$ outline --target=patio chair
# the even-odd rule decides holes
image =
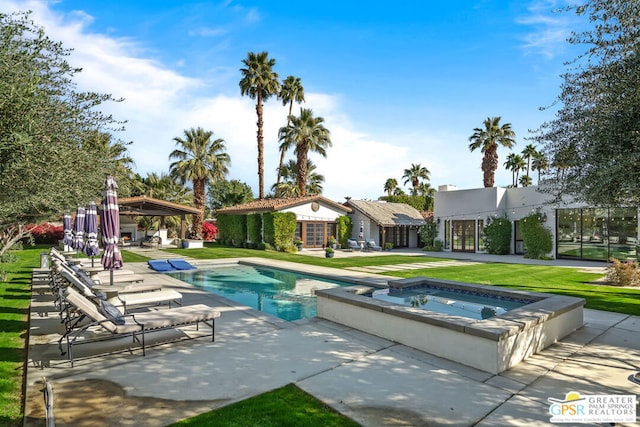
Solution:
[[[83,315],[89,322],[81,326],[76,324],[73,328],[68,329],[62,339],[66,339],[67,349],[64,353],[60,344],[61,354],[66,354],[73,368],[74,364],[73,346],[127,337],[132,337],[130,350],[137,343],[142,349],[142,355],[146,356],[146,347],[145,340],[147,333],[193,325],[199,330],[199,324],[204,323],[212,328],[211,337],[214,342],[215,319],[220,317],[220,313],[207,305],[201,304],[180,307],[169,310],[154,311],[132,314],[122,314],[114,313],[113,307],[105,303],[100,309],[90,300],[71,287],[62,290],[62,298],[67,302],[67,307]],[[91,329],[91,334],[85,333]],[[105,333],[100,334],[99,329]]]
[[[376,244],[376,242],[372,239],[367,239],[365,242],[366,245],[369,250],[377,251],[381,251],[382,249],[382,247]]]
[[[192,270],[197,269],[197,268],[186,261],[182,259],[168,259],[167,262],[176,269],[179,270]]]
[[[361,250],[361,247],[355,239],[347,239],[347,249],[352,251],[355,250]]]

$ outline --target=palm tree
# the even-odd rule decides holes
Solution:
[[[522,186],[522,187],[526,187],[532,184],[532,180],[528,175],[524,175],[520,177],[519,182]]]
[[[280,184],[274,184],[271,189],[275,196],[276,197],[295,197],[299,196],[299,190],[296,183],[297,179],[297,162],[292,159],[282,166],[283,180]],[[323,189],[323,184],[325,180],[324,176],[315,172],[316,166],[309,158],[307,161],[307,172],[306,193],[310,195],[317,195],[322,193]]]
[[[196,238],[201,238],[203,217],[206,200],[206,188],[207,182],[223,179],[228,172],[230,161],[229,155],[225,151],[224,140],[218,139],[212,140],[213,132],[198,127],[184,131],[185,138],[177,137],[173,139],[181,148],[170,153],[169,158],[177,160],[170,164],[170,175],[183,184],[187,181],[193,182],[194,206],[201,211],[193,216],[192,235]]]
[[[499,164],[497,149],[499,144],[511,149],[515,143],[515,134],[512,129],[511,124],[507,123],[501,126],[499,123],[502,117],[494,117],[488,118],[484,121],[484,129],[480,128],[474,128],[474,133],[469,138],[470,143],[469,148],[472,152],[479,148],[484,155],[482,165],[484,187],[494,187],[495,173]]]
[[[239,83],[242,95],[247,95],[252,99],[256,99],[256,110],[258,119],[257,124],[258,128],[257,133],[258,157],[259,193],[259,199],[264,199],[264,174],[263,119],[263,102],[280,91],[280,84],[278,80],[279,75],[272,70],[275,64],[275,59],[268,59],[268,52],[255,53],[249,52],[246,59],[241,62],[247,67],[240,70],[243,76]]]
[[[291,122],[289,126],[281,128],[279,132],[279,140],[288,140],[295,144],[295,152],[297,156],[296,164],[297,168],[297,176],[296,181],[300,197],[306,195],[307,170],[307,158],[310,151],[315,152],[326,158],[326,149],[332,145],[329,130],[325,128],[323,124],[324,120],[322,117],[314,117],[311,109],[307,109],[301,108],[299,117],[291,116]]]
[[[523,150],[521,154],[527,161],[526,171],[526,175],[530,177],[531,160],[539,153],[536,149],[532,144],[528,144]]]
[[[420,180],[424,180],[428,181],[430,177],[430,171],[425,167],[421,166],[421,164],[412,164],[410,168],[404,170],[403,178],[405,179],[404,183],[405,185],[410,182],[412,186],[412,195],[417,195],[419,187]]]
[[[284,105],[289,104],[289,110],[287,118],[287,128],[290,124],[290,120],[292,113],[292,109],[294,101],[300,104],[305,101],[304,94],[304,89],[299,78],[292,76],[288,76],[283,82],[280,92],[278,96]],[[281,155],[278,170],[277,181],[276,185],[280,183],[282,174],[281,173],[286,152],[291,147],[289,142],[285,140],[280,146]]]
[[[511,153],[507,156],[507,159],[504,165],[506,169],[512,171],[512,186],[517,188],[518,184],[518,176],[520,171],[524,169],[525,165],[524,159],[519,154]]]
[[[103,153],[102,157],[108,164],[108,168],[109,174],[115,177],[116,181],[119,185],[118,190],[118,194],[122,197],[126,197],[132,194],[135,190],[131,184],[135,179],[135,173],[132,171],[135,166],[135,161],[129,155],[127,146],[133,143],[120,140],[115,140],[110,133],[98,131],[92,131],[84,142],[90,147],[95,148]]]
[[[393,195],[396,196],[401,196],[405,195],[405,192],[400,187],[396,187],[393,191]]]
[[[421,182],[419,186],[418,190],[420,194],[425,197],[425,205],[424,210],[433,210],[433,203],[434,197],[436,190],[430,186],[429,182]]]
[[[393,178],[388,178],[390,179],[387,179],[384,185],[384,189],[388,194],[388,196],[392,196],[392,194],[395,189],[398,185],[398,184],[397,180]]]
[[[532,169],[538,171],[538,184],[541,178],[541,174],[545,172],[549,167],[549,163],[548,159],[542,152],[538,152],[533,158],[532,163]]]

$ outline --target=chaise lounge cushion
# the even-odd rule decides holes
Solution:
[[[125,325],[125,320],[122,314],[119,309],[109,302],[105,300],[100,300],[100,313],[116,325]]]
[[[159,272],[174,271],[177,269],[168,262],[169,261],[163,260],[148,260],[147,262],[150,268],[154,270]]]
[[[182,259],[168,259],[167,262],[173,267],[178,270],[192,270],[197,269],[197,268],[186,261]]]

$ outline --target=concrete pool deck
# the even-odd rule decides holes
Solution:
[[[54,388],[57,426],[120,425],[160,426],[286,385],[293,383],[364,426],[397,425],[403,426],[432,425],[520,426],[549,425],[549,397],[563,399],[570,390],[585,394],[640,394],[640,386],[627,379],[640,369],[640,317],[585,309],[585,325],[561,341],[498,375],[490,374],[331,322],[317,319],[288,323],[236,304],[226,299],[200,291],[170,277],[153,273],[142,263],[131,263],[126,266],[183,293],[185,304],[204,303],[215,307],[223,313],[216,325],[216,341],[201,339],[162,345],[148,349],[146,358],[138,351],[78,360],[74,368],[59,355],[55,342],[60,332],[60,323],[47,295],[40,295],[35,285],[31,313],[27,386],[26,426],[42,425],[43,405],[40,380],[46,376]],[[387,280],[371,273],[336,269],[337,276]],[[295,264],[296,269],[311,273],[330,274],[329,269]],[[104,401],[94,402],[90,397],[99,395],[110,390]]]

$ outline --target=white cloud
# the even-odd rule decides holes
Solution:
[[[232,161],[229,178],[247,182],[258,194],[255,101],[239,95],[237,80],[223,79],[229,87],[217,81],[215,86],[202,80],[187,77],[145,56],[144,46],[135,41],[91,32],[86,28],[93,18],[82,11],[59,16],[46,8],[47,3],[39,1],[11,2],[5,10],[32,10],[35,22],[45,27],[48,36],[75,50],[69,62],[84,69],[77,77],[79,89],[108,93],[125,98],[124,102],[107,105],[104,109],[118,119],[127,120],[126,131],[118,136],[126,141],[134,141],[129,150],[140,174],[168,171],[170,162],[168,156],[175,147],[173,137],[182,136],[185,129],[198,126],[214,131],[216,137],[224,139]],[[383,194],[383,185],[387,178],[394,177],[402,184],[402,171],[413,163],[421,163],[430,169],[434,188],[441,184],[455,184],[461,187],[477,187],[482,184],[481,157],[479,153],[468,153],[467,146],[454,146],[450,141],[466,141],[468,135],[445,134],[435,135],[410,133],[402,134],[372,134],[355,126],[344,110],[341,94],[307,93],[304,108],[311,108],[316,116],[324,117],[333,141],[327,160],[312,154],[312,158],[325,178],[325,196],[341,202],[344,196],[373,199]],[[276,180],[276,169],[279,159],[277,135],[279,127],[285,125],[288,107],[271,98],[264,106],[264,139],[265,193]],[[258,19],[253,10],[244,10],[249,18]],[[511,182],[509,176],[497,183]],[[294,114],[300,110],[296,104]]]
[[[566,40],[571,35],[571,30],[575,30],[577,20],[572,12],[560,12],[559,9],[567,5],[567,2],[563,0],[537,0],[532,2],[528,8],[528,14],[519,18],[518,23],[532,28],[531,32],[527,34],[523,37],[524,44],[523,47],[528,51],[534,52],[544,56],[549,59],[553,58],[566,50],[567,44]]]

